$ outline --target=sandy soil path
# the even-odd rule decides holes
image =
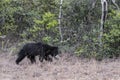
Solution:
[[[29,60],[28,59],[24,59],[20,64],[21,65],[16,65],[15,62],[16,56],[12,56],[5,54],[0,54],[0,80],[120,80],[120,59],[114,60],[104,60],[100,62],[93,60],[89,60],[85,59],[83,60],[71,55],[67,54],[63,54],[62,57],[59,58],[59,60],[53,60],[53,62],[45,62],[45,61],[42,63],[39,62],[37,58],[37,64],[31,64]]]

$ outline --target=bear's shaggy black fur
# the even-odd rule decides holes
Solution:
[[[58,49],[58,47],[47,45],[49,44],[43,44],[43,50],[45,51],[45,55],[44,59],[48,61],[52,61],[52,57],[51,59],[50,56],[56,58],[56,54],[57,56],[59,54]]]
[[[18,58],[16,60],[16,64],[20,64],[18,63],[21,62],[27,55],[28,60],[29,58],[31,62],[32,63],[36,62],[35,57],[36,56],[38,55],[39,57],[39,59],[42,63],[44,58],[45,60],[49,61],[52,61],[52,58],[50,57],[56,57],[54,56],[58,55],[58,47],[51,46],[47,44],[44,44],[40,42],[37,43],[29,43],[25,44],[18,54]]]

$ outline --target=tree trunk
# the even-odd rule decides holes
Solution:
[[[116,4],[115,0],[112,0],[112,3],[116,6],[118,10],[120,10],[119,6]]]
[[[60,0],[60,4],[59,13],[59,17],[58,21],[59,25],[59,30],[61,41],[62,42],[63,41],[63,37],[61,27],[61,22],[62,10],[62,4],[63,0]]]
[[[107,13],[107,1],[105,0],[101,0],[102,10],[101,20],[100,33],[99,38],[100,44],[99,44],[102,49],[103,44],[102,40],[104,28],[104,24],[106,19]]]

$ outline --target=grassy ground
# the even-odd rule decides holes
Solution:
[[[74,56],[66,53],[59,57],[59,60],[54,60],[52,63],[44,61],[43,63],[41,63],[39,61],[37,57],[37,63],[35,64],[31,64],[29,60],[27,58],[23,60],[20,64],[21,65],[17,65],[15,64],[16,56],[11,56],[6,54],[1,53],[0,56],[0,80],[120,80],[120,59],[114,60],[109,60],[109,59],[99,62],[95,60],[81,59]]]

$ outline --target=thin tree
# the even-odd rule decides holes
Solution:
[[[119,6],[116,4],[115,0],[112,0],[112,3],[116,6],[118,10],[120,10]]]
[[[58,21],[59,25],[59,31],[61,39],[61,43],[63,41],[63,37],[61,28],[61,24],[62,12],[62,6],[63,0],[60,0],[60,4],[59,13],[59,17]]]
[[[102,39],[103,35],[104,25],[106,19],[108,7],[107,0],[101,0],[102,10],[101,20],[100,33],[100,34],[99,38],[100,44],[101,49],[103,45]]]

